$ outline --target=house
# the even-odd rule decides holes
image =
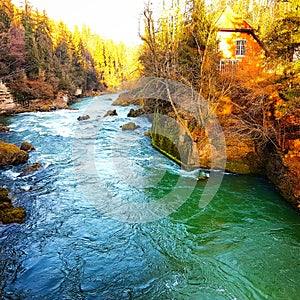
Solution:
[[[256,72],[262,70],[264,58],[265,58],[267,51],[264,45],[255,33],[251,25],[234,13],[231,8],[227,7],[217,21],[216,24],[218,30],[217,35],[217,39],[219,42],[219,48],[221,55],[220,65],[219,68],[221,72],[235,71]]]

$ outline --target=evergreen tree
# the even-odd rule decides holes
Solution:
[[[299,51],[300,47],[300,0],[291,0],[289,1],[285,1],[282,3],[278,3],[277,7],[280,12],[279,18],[275,20],[274,27],[268,33],[266,40],[267,44],[271,51],[272,56],[276,59],[279,59],[284,62],[292,62],[295,57]]]
[[[113,86],[126,79],[128,74],[132,74],[137,66],[133,55],[127,55],[128,51],[124,45],[105,40],[93,33],[90,28],[83,26],[80,31],[77,26],[72,33],[63,22],[55,23],[47,17],[46,12],[34,11],[28,0],[24,0],[24,8],[17,9],[9,0],[3,0],[0,4],[0,80],[5,80],[16,97],[22,101],[35,98],[44,99],[50,99],[56,96],[59,90],[63,90],[72,93],[78,88],[89,91],[102,89],[106,86]]]

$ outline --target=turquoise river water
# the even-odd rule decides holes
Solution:
[[[80,110],[63,110],[46,113],[25,113],[6,119],[12,131],[1,135],[2,140],[20,145],[23,140],[34,144],[36,151],[32,152],[28,164],[39,162],[44,167],[32,175],[20,176],[23,166],[10,167],[0,170],[1,185],[11,190],[15,205],[23,205],[28,214],[23,224],[0,225],[0,299],[212,299],[300,299],[300,221],[299,216],[279,195],[275,188],[265,178],[225,174],[221,186],[213,200],[205,208],[198,208],[199,198],[206,183],[195,181],[197,172],[185,172],[177,165],[152,148],[150,140],[142,134],[150,128],[150,124],[146,118],[141,117],[133,120],[141,127],[134,131],[122,131],[119,126],[131,120],[126,117],[130,107],[116,107],[119,116],[102,118],[103,114],[112,107],[111,102],[117,95],[105,95],[84,100],[74,105]],[[192,192],[178,209],[162,218],[151,222],[127,222],[122,219],[122,206],[118,212],[121,217],[111,217],[104,208],[115,198],[138,203],[153,202],[170,193],[176,197],[185,197],[180,191],[184,188],[191,188]],[[92,102],[97,105],[97,112],[87,121],[78,122],[77,117],[84,114]],[[91,165],[97,172],[87,173]],[[97,130],[96,137],[90,133]],[[94,149],[88,148],[93,143]]]

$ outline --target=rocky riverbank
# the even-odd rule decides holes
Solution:
[[[63,96],[56,99],[50,100],[43,100],[35,99],[37,100],[32,100],[25,105],[21,105],[17,103],[16,103],[12,106],[0,106],[0,115],[12,115],[20,113],[40,111],[45,112],[61,109],[69,109],[68,102],[69,101],[67,96]]]
[[[291,140],[285,140],[286,147],[284,152],[266,145],[262,147],[249,135],[234,134],[236,130],[242,126],[237,119],[232,117],[230,108],[227,112],[220,115],[220,122],[222,126],[226,142],[226,171],[238,174],[257,174],[266,176],[271,181],[275,184],[282,196],[296,208],[300,209],[300,140],[295,134]],[[214,166],[222,165],[222,157],[218,157],[218,148],[211,143],[205,131],[197,126],[193,128],[192,121],[188,121],[187,124],[191,129],[192,136],[190,137],[178,121],[171,122],[167,121],[162,115],[157,115],[153,120],[151,132],[147,135],[151,136],[153,146],[167,156],[183,166],[189,168],[211,168],[212,155],[215,159]],[[154,113],[158,108],[165,115],[170,116],[174,121],[174,114],[170,105],[167,103],[150,99],[146,100],[144,99],[137,101],[137,99],[130,100],[130,95],[123,94],[120,98],[115,101],[115,105],[126,105],[133,104],[142,106],[137,110],[131,109],[129,116],[133,117],[141,115],[148,115]],[[188,120],[188,115],[182,117]]]
[[[0,168],[7,167],[13,165],[17,165],[24,164],[28,161],[29,156],[28,152],[32,151],[35,149],[33,145],[27,142],[23,142],[20,147],[20,148],[16,145],[0,141]],[[9,192],[6,188],[0,187],[0,221],[4,224],[14,223],[18,223],[22,222],[26,215],[26,213],[23,207],[14,207],[11,199],[9,196]],[[24,175],[29,173],[30,171],[38,169],[35,163],[33,166],[29,166],[24,169]]]
[[[55,100],[38,100],[40,99],[31,100],[26,103],[21,104],[15,101],[4,84],[0,84],[0,115],[7,116],[27,112],[41,111],[46,112],[61,109],[73,109],[68,106],[68,104],[74,102],[74,96],[69,96],[63,93],[59,93]],[[4,142],[0,140],[0,168],[4,168],[15,165],[25,164],[29,158],[29,152],[35,150],[34,146],[24,141],[19,147],[16,145]],[[0,187],[0,222],[5,224],[12,223],[18,223],[22,222],[26,215],[25,211],[23,207],[14,207],[12,201],[9,197],[9,191],[2,187]],[[35,164],[25,167],[21,175],[22,176],[34,172],[43,166],[36,162]],[[9,131],[9,127],[0,124],[0,132],[5,132]]]

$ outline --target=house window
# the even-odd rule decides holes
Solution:
[[[224,60],[220,60],[220,62],[219,69],[221,73],[222,71],[222,73],[226,71],[226,61]]]
[[[219,69],[219,70],[221,73],[230,72],[236,72],[238,69],[238,65],[239,61],[238,60],[230,59],[222,59],[224,60],[220,60]]]
[[[228,65],[228,70],[231,71],[235,71],[233,72],[237,71],[238,67],[238,65],[239,61],[237,60],[229,60]]]
[[[236,43],[236,56],[245,56],[246,52],[246,40],[237,40]]]

